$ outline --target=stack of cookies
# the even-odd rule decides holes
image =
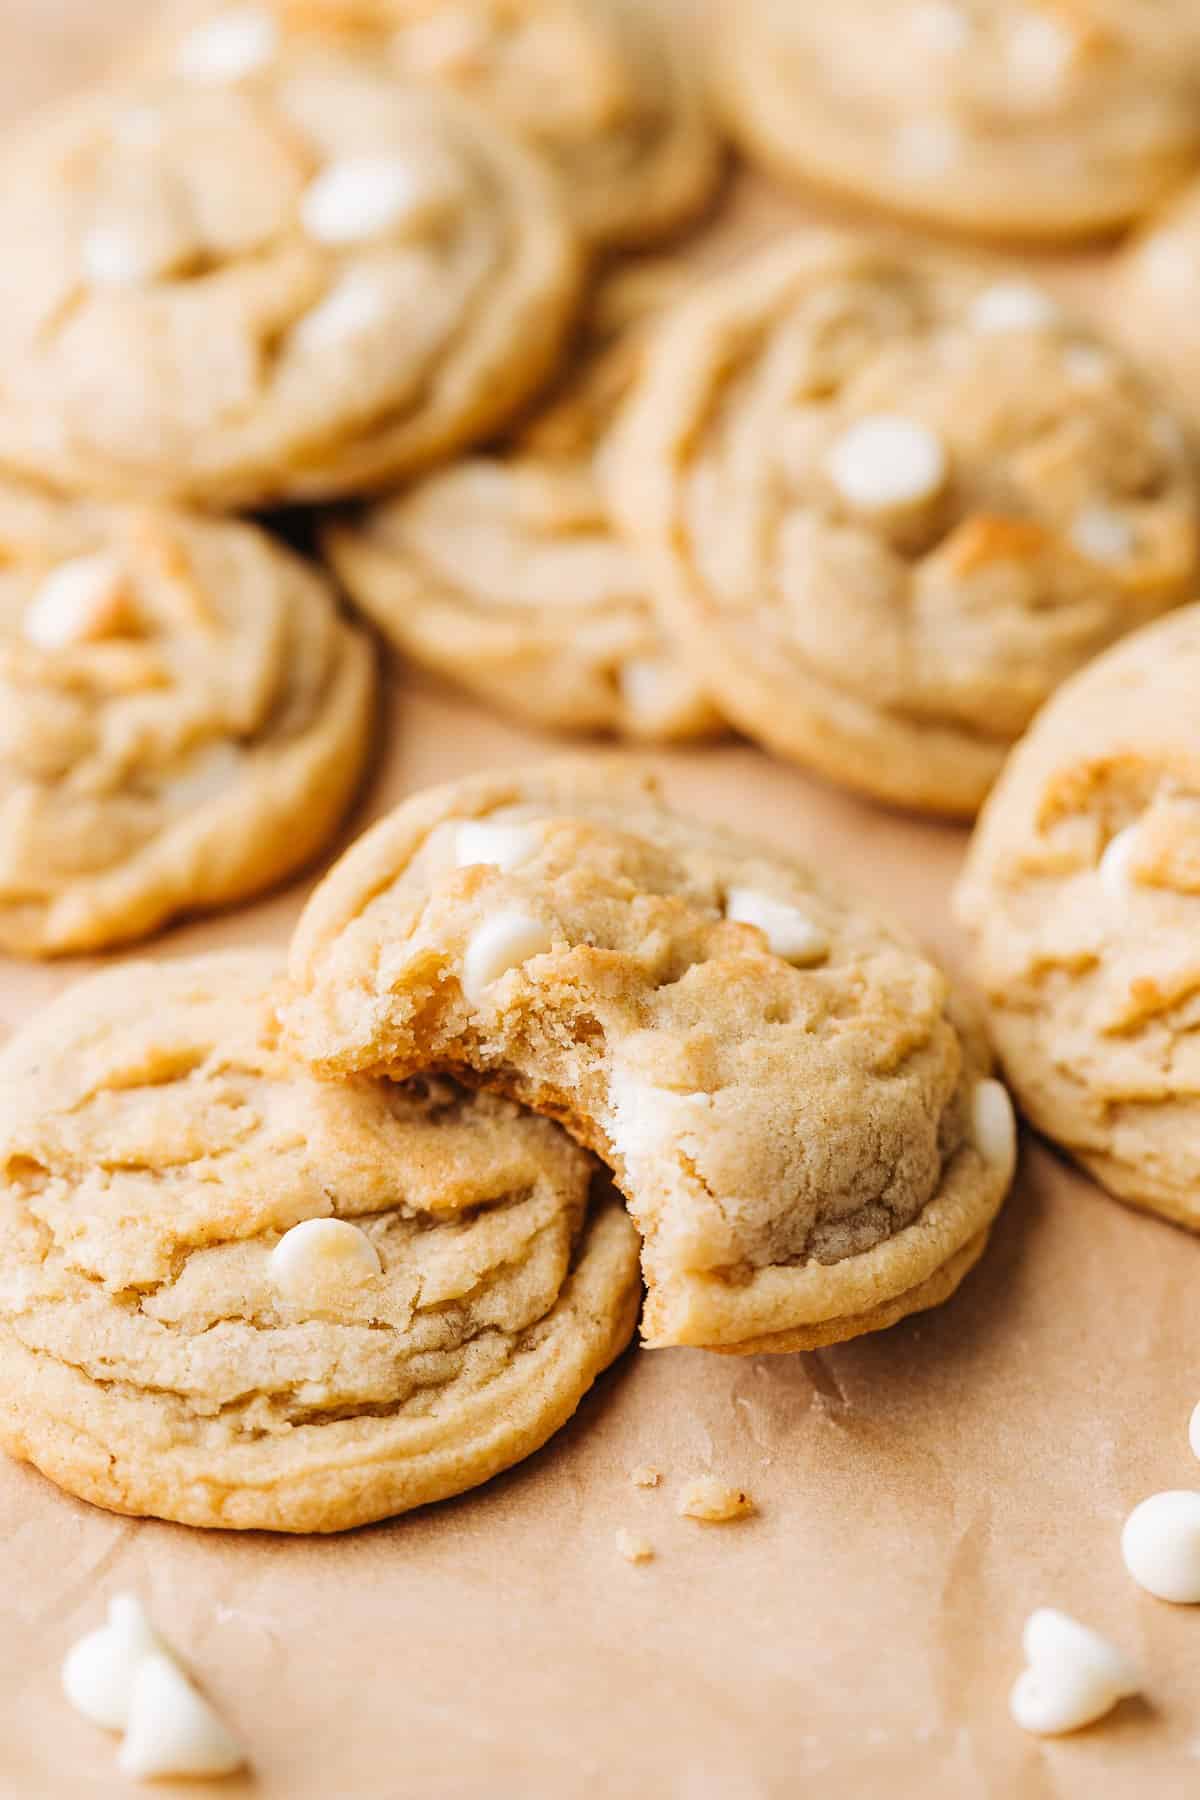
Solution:
[[[721,186],[724,132],[788,180],[817,180],[938,226],[1056,241],[1138,220],[1200,162],[1200,32],[1180,8],[1010,0],[718,5],[710,35],[638,0],[182,0],[95,90],[19,129],[0,149],[0,948],[27,957],[104,950],[263,890],[328,848],[386,725],[368,626],[411,662],[542,730],[684,744],[738,730],[777,755],[882,802],[969,820],[998,780],[960,892],[1006,1068],[1031,1117],[1124,1196],[1193,1224],[1190,909],[1200,885],[1200,771],[1186,723],[1200,565],[1200,482],[1187,421],[1135,357],[1139,334],[1200,359],[1200,337],[1179,303],[1194,197],[1121,259],[1133,352],[1098,336],[1023,266],[879,232],[797,230],[734,260],[719,235],[679,248]],[[111,1508],[207,1525],[333,1531],[463,1490],[542,1445],[631,1337],[736,1354],[810,1349],[880,1328],[949,1296],[981,1254],[1016,1164],[1015,1116],[974,1012],[905,932],[786,854],[678,816],[631,763],[578,758],[417,794],[350,848],[308,901],[285,969],[261,951],[114,967],[65,995],[0,1055],[0,1439],[70,1490]],[[880,60],[880,20],[909,48]]]

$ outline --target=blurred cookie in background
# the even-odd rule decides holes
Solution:
[[[142,937],[177,914],[220,906],[261,891],[310,860],[335,831],[362,777],[373,722],[375,673],[367,641],[341,619],[322,575],[254,527],[159,510],[71,505],[10,484],[0,485],[0,949],[31,956],[90,951]]]
[[[886,208],[971,233],[1022,238],[1079,236],[1120,226],[1144,214],[1200,159],[1200,21],[1186,0],[873,0],[843,0],[831,7],[780,0],[745,0],[714,9],[713,77],[726,119],[746,149],[785,176],[805,177]]]
[[[415,470],[499,426],[555,366],[577,306],[582,259],[555,182],[541,161],[468,101],[325,55],[299,55],[240,86],[148,78],[95,91],[39,118],[0,152],[0,272],[5,328],[0,347],[0,460],[70,490],[241,507],[354,492]]]
[[[1169,386],[1175,403],[1186,410],[1193,425],[1200,425],[1200,184],[1190,183],[1122,252],[1113,267],[1110,314],[1123,339]]]
[[[1144,377],[1036,285],[961,261],[909,254],[860,238],[810,234],[785,240],[694,289],[656,335],[607,460],[617,512],[641,552],[664,622],[730,720],[774,751],[875,797],[920,809],[967,816],[976,810],[1014,741],[1055,686],[1113,640],[1195,594],[1200,516],[1193,464],[1182,429]]]
[[[721,170],[721,146],[685,32],[642,0],[262,0],[249,4],[189,0],[151,40],[152,61],[193,84],[233,85],[263,71],[299,41],[357,54],[406,78],[434,81],[477,101],[543,155],[563,181],[574,223],[586,238],[605,245],[644,245],[682,226],[701,209],[714,192]]]
[[[470,457],[442,469],[352,518],[331,521],[322,535],[325,552],[350,595],[401,652],[529,723],[556,731],[607,732],[642,740],[689,739],[718,731],[722,723],[704,688],[657,621],[638,556],[614,527],[599,472],[613,416],[634,378],[654,318],[691,280],[678,263],[652,263],[609,277],[593,297],[580,364],[548,405],[533,413],[503,453]]]

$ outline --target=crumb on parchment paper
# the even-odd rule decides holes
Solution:
[[[748,1516],[755,1511],[754,1503],[747,1491],[710,1475],[696,1477],[684,1484],[678,1494],[677,1511],[680,1516],[693,1518],[707,1522],[727,1522]]]
[[[633,1565],[651,1560],[655,1553],[653,1547],[646,1539],[623,1528],[616,1530],[615,1538],[617,1550],[626,1561]]]
[[[631,1471],[630,1478],[633,1484],[638,1487],[647,1489],[659,1487],[663,1478],[661,1470],[653,1465],[646,1464],[638,1466]]]

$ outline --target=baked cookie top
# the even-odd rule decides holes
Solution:
[[[569,193],[572,218],[587,239],[610,245],[642,245],[684,224],[711,197],[721,170],[720,144],[684,36],[641,0],[260,0],[247,4],[189,0],[152,42],[152,58],[188,82],[239,82],[267,67],[295,41],[321,43],[380,62],[407,79],[434,81],[477,101],[545,157]]]
[[[618,511],[642,552],[665,620],[730,719],[780,753],[883,799],[932,810],[970,815],[999,769],[1005,752],[1058,682],[1109,643],[1194,592],[1198,569],[1197,489],[1185,436],[1146,381],[1038,288],[963,264],[909,255],[862,239],[789,238],[696,290],[657,333],[609,461]]]
[[[543,1444],[633,1333],[639,1297],[636,1234],[614,1198],[587,1214],[591,1161],[555,1126],[495,1097],[465,1094],[448,1082],[321,1084],[282,1055],[269,999],[276,966],[268,954],[240,952],[110,971],[65,993],[0,1053],[0,1440],[70,1491],[109,1508],[211,1526],[299,1531],[340,1530],[465,1490]]]
[[[1200,607],[1191,606],[1129,638],[1079,674],[1056,695],[1015,751],[981,818],[957,895],[957,910],[972,935],[976,969],[988,1001],[995,1038],[1011,1080],[1029,1116],[1123,1198],[1200,1230],[1200,1070],[1195,1029],[1200,1010],[1200,767],[1194,701],[1200,677]]]
[[[366,640],[340,618],[330,586],[318,572],[255,527],[155,509],[65,503],[11,484],[0,484],[0,948],[35,955],[91,950],[142,936],[179,912],[215,906],[261,890],[314,855],[337,825],[362,775],[373,715],[374,663]]]
[[[719,717],[688,665],[661,630],[637,555],[615,529],[599,474],[613,417],[634,377],[651,321],[687,279],[678,265],[658,265],[608,277],[592,303],[581,363],[550,403],[536,412],[501,454],[471,457],[437,471],[355,517],[331,522],[323,536],[325,550],[346,590],[397,647],[416,660],[536,725],[574,732],[611,732],[647,740],[687,739],[719,730]]]
[[[1111,312],[1115,328],[1141,359],[1159,374],[1195,427],[1200,423],[1200,320],[1195,299],[1200,289],[1200,182],[1193,182],[1128,245],[1112,267]]]
[[[748,148],[785,173],[808,176],[874,202],[974,233],[1058,237],[1118,226],[1147,211],[1200,157],[1200,25],[1188,0],[895,0],[843,0],[829,8],[780,0],[750,0],[717,12],[712,72],[732,129]]]
[[[238,87],[147,78],[101,89],[43,116],[0,153],[0,250],[6,327],[0,347],[0,459],[74,490],[238,506],[356,491],[415,469],[498,424],[553,365],[576,303],[580,259],[555,182],[538,159],[472,105],[439,89],[406,84],[363,63],[298,52]]]
[[[797,1349],[858,1334],[945,1296],[978,1254],[1013,1174],[1012,1116],[975,1031],[956,1024],[944,976],[902,934],[794,860],[665,810],[652,779],[603,759],[553,763],[507,776],[479,776],[414,797],[363,837],[314,893],[293,939],[284,1020],[295,1048],[326,1076],[456,1070],[556,1117],[610,1165],[643,1237],[647,1340],[738,1350]]]

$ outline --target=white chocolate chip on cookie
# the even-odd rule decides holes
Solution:
[[[488,987],[508,971],[551,949],[554,942],[553,934],[544,922],[520,911],[505,911],[485,920],[472,935],[464,956],[462,982],[464,994],[473,1005],[479,1003]]]
[[[305,354],[315,353],[346,342],[374,326],[387,314],[387,300],[376,271],[366,269],[351,269],[332,285],[320,302],[299,320],[291,334],[291,344]]]
[[[981,291],[971,305],[968,316],[972,328],[982,332],[1029,331],[1052,326],[1058,322],[1061,316],[1059,307],[1051,295],[1032,283],[1017,280],[995,282]]]
[[[1134,546],[1134,535],[1127,521],[1104,505],[1095,504],[1084,508],[1077,514],[1070,528],[1070,541],[1080,553],[1094,561],[1106,564],[1119,563],[1128,557]]]
[[[899,175],[907,180],[921,182],[933,181],[947,172],[953,165],[960,152],[960,135],[952,121],[946,118],[933,116],[911,118],[899,128],[893,141],[894,164]]]
[[[1136,1668],[1122,1652],[1098,1634],[1054,1608],[1039,1608],[1029,1617],[1022,1637],[1027,1664],[1011,1690],[1010,1709],[1014,1721],[1024,1730],[1041,1735],[1057,1735],[1075,1731],[1106,1715],[1121,1699],[1139,1692],[1140,1679]]]
[[[87,232],[81,244],[81,259],[84,276],[91,285],[99,287],[115,287],[136,286],[151,279],[158,271],[157,262],[135,235],[116,227],[98,226]]]
[[[1098,866],[1100,884],[1111,897],[1122,900],[1128,897],[1131,880],[1131,865],[1137,846],[1137,826],[1130,826],[1115,835],[1106,846]]]
[[[250,6],[225,11],[186,34],[179,44],[175,58],[175,71],[184,81],[219,84],[237,82],[265,67],[274,59],[279,46],[279,30],[275,21],[264,9]]]
[[[1024,99],[1036,105],[1054,97],[1061,89],[1078,48],[1078,40],[1068,25],[1046,13],[1031,11],[1016,20],[1010,33],[1007,46],[1008,66],[1014,82],[1014,99],[1019,105]]]
[[[122,1772],[139,1780],[170,1776],[214,1777],[230,1773],[244,1766],[245,1754],[206,1699],[199,1693],[170,1655],[156,1651],[143,1659],[134,1678],[126,1737],[117,1758]]]
[[[107,1623],[79,1639],[69,1651],[62,1666],[62,1685],[68,1701],[80,1715],[109,1730],[124,1730],[128,1720],[135,1674],[143,1658],[163,1648],[139,1600],[130,1593],[115,1594],[109,1602]]]
[[[822,961],[829,952],[829,937],[801,910],[777,901],[770,896],[749,888],[730,889],[726,897],[725,916],[732,921],[755,926],[765,934],[771,952],[796,965],[803,966]]]
[[[1155,1494],[1138,1505],[1125,1521],[1121,1541],[1122,1554],[1128,1572],[1139,1585],[1158,1598],[1182,1604],[1200,1603],[1200,1491],[1172,1490]]]
[[[506,873],[534,857],[539,846],[539,834],[532,826],[497,823],[481,820],[470,820],[458,825],[455,835],[455,860],[458,867],[480,864],[495,866]]]
[[[988,1076],[976,1083],[971,1099],[972,1133],[975,1144],[984,1160],[994,1166],[1012,1168],[1016,1161],[1017,1133],[1014,1109],[1008,1091],[1000,1081]]]
[[[972,33],[970,17],[954,0],[918,0],[907,15],[910,32],[921,47],[938,55],[951,55],[964,49],[970,41]]]
[[[43,650],[65,649],[118,633],[129,623],[129,595],[127,577],[115,555],[99,552],[60,563],[42,582],[25,612],[22,626],[25,638]]]
[[[454,190],[446,172],[432,159],[379,154],[346,156],[325,168],[310,184],[301,200],[301,221],[310,239],[331,246],[346,245],[422,229],[451,205]]]
[[[937,436],[918,421],[898,415],[881,413],[864,417],[844,431],[830,449],[827,461],[829,473],[840,494],[849,504],[867,512],[913,505],[934,498],[945,482],[947,470],[945,452]]]
[[[269,1266],[271,1280],[280,1293],[297,1305],[337,1299],[382,1272],[377,1249],[362,1229],[348,1221],[332,1218],[316,1218],[303,1221],[286,1232],[270,1252]]]

